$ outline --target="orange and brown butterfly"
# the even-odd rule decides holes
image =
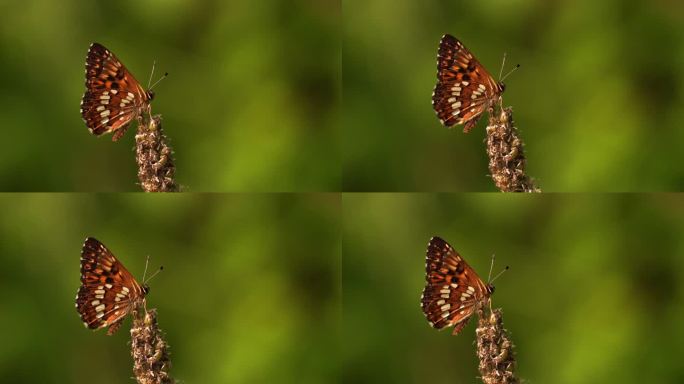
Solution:
[[[145,297],[149,291],[148,285],[140,285],[132,275],[105,245],[94,238],[90,237],[85,240],[81,254],[81,284],[76,297],[76,308],[86,328],[95,329],[109,327],[107,334],[112,335],[121,325],[125,317],[134,310],[145,305]]]
[[[426,284],[421,299],[421,308],[430,325],[437,329],[454,326],[453,335],[458,334],[467,324],[471,316],[480,308],[488,302],[494,290],[494,286],[484,283],[477,274],[453,248],[444,240],[438,237],[433,237],[428,244],[426,256]]]
[[[464,45],[453,36],[446,34],[441,39],[438,52],[437,63],[437,76],[438,80],[432,96],[432,104],[441,123],[448,127],[464,123],[464,132],[469,132],[477,123],[481,117],[483,112],[497,103],[505,89],[504,83],[496,81]]]
[[[81,115],[91,133],[98,136],[107,133],[113,132],[112,140],[116,141],[122,137],[130,123],[146,112],[150,114],[150,103],[155,94],[151,90],[145,90],[114,54],[102,45],[98,43],[93,43],[88,50],[85,67],[86,89],[81,102]]]

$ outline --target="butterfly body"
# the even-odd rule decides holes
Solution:
[[[426,254],[426,283],[421,300],[421,307],[428,321],[433,328],[441,329],[454,325],[453,335],[458,334],[467,324],[471,316],[489,300],[494,291],[494,286],[483,282],[477,274],[453,248],[444,240],[438,237],[433,237],[429,242]]]
[[[150,103],[154,97],[154,92],[145,90],[113,53],[99,43],[92,43],[87,55],[85,72],[86,80],[85,84],[86,88],[81,104],[81,115],[91,133],[98,136],[110,132],[114,133],[111,140],[116,141],[122,137],[131,122],[146,113],[150,114]]]
[[[437,70],[438,81],[435,87],[432,97],[432,104],[441,123],[448,127],[464,123],[464,132],[467,132],[474,127],[482,116],[483,112],[494,106],[500,99],[505,87],[504,82],[497,82],[463,44],[453,36],[447,34],[442,37],[438,53]]]
[[[145,285],[140,285],[128,270],[114,256],[104,245],[94,238],[88,237],[83,246],[81,256],[81,284],[76,297],[76,308],[86,328],[95,329],[109,327],[107,334],[111,335],[118,329],[126,315],[145,304],[145,297],[150,289]]]

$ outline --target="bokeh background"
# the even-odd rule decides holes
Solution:
[[[475,350],[475,325],[472,321],[458,336],[451,336],[451,330],[437,331],[429,326],[420,308],[420,298],[425,282],[425,250],[429,239],[437,234],[447,240],[486,281],[492,254],[496,254],[495,272],[511,266],[497,281],[492,306],[504,309],[504,324],[516,344],[520,376],[528,383],[676,383],[684,381],[684,367],[680,362],[684,349],[684,257],[684,197],[677,195],[559,195],[519,196],[495,194],[424,195],[416,194],[346,194],[343,198],[343,382],[386,383],[479,383]]]
[[[74,307],[74,298],[80,284],[79,257],[84,238],[91,235],[104,243],[137,279],[142,279],[146,256],[150,256],[149,274],[163,264],[164,270],[149,282],[148,308],[157,308],[159,323],[171,347],[172,375],[183,383],[329,383],[339,376],[338,346],[340,311],[340,197],[332,195],[165,195],[121,194],[115,195],[43,194],[0,195],[0,309],[0,383],[117,383],[133,382],[128,332],[130,319],[110,338],[104,330],[92,331],[84,328]]]
[[[156,77],[168,71],[170,76],[157,85],[151,111],[164,117],[163,127],[176,154],[177,180],[187,191],[339,191],[341,180],[339,126],[340,65],[340,3],[332,0],[188,1],[55,1],[46,0],[0,1],[0,123],[3,138],[0,145],[0,191],[138,191],[134,153],[135,123],[118,143],[111,142],[111,135],[97,138],[89,133],[78,111],[85,84],[84,72],[86,52],[92,42],[100,42],[113,52],[145,87],[156,59]]]
[[[684,168],[680,166],[683,146],[684,90],[684,3],[672,1],[508,1],[459,1],[437,0],[411,2],[343,0],[343,155],[345,191],[495,191],[488,173],[483,120],[466,136],[460,126],[450,130],[439,124],[431,105],[431,94],[436,81],[436,55],[441,36],[447,32],[460,39],[496,79],[506,52],[508,70],[518,63],[522,66],[505,81],[504,106],[512,106],[528,160],[528,172],[544,191],[684,191]]]

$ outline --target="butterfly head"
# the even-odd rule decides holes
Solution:
[[[501,95],[505,90],[505,85],[503,81],[504,80],[512,73],[521,66],[518,64],[504,76],[502,78],[500,74],[500,79],[501,79],[497,84],[499,91],[499,95]],[[504,63],[505,61],[505,54],[504,56]],[[502,72],[503,70],[503,63],[502,65]]]
[[[149,255],[147,258],[145,270],[143,277],[143,283],[141,287],[143,293],[143,297],[147,295],[149,293],[150,289],[149,285],[147,283],[160,272],[163,270],[163,266],[160,266],[158,270],[149,277],[149,278],[145,279],[147,268],[149,261]]]
[[[495,289],[494,285],[492,284],[494,280],[495,280],[500,276],[506,271],[510,268],[507,266],[501,271],[493,278],[491,276],[492,271],[495,257],[495,255],[492,255],[492,260],[490,268],[489,278],[488,284],[487,282],[486,289],[489,296],[490,296],[494,293]]]
[[[499,94],[503,93],[505,90],[505,84],[503,82],[499,82],[498,85],[499,90]]]
[[[154,92],[152,89],[162,80],[167,76],[168,76],[168,72],[167,72],[153,84],[151,84],[152,77],[154,72],[154,63],[153,66],[152,72],[150,77],[150,81],[148,85],[148,90],[147,88],[146,95],[147,97],[150,101],[154,99]]]

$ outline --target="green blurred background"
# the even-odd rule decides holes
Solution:
[[[489,191],[496,190],[489,176],[484,145],[484,121],[466,136],[460,127],[449,130],[440,125],[431,106],[431,93],[436,81],[436,54],[441,36],[447,32],[461,39],[496,79],[504,52],[508,52],[507,69],[520,62],[521,67],[507,79],[504,106],[512,106],[528,158],[528,172],[544,191],[680,191],[684,189],[684,170],[681,159],[684,132],[682,128],[684,76],[684,3],[669,1],[451,1],[344,0],[343,5],[343,158],[345,191]]]
[[[150,255],[150,271],[163,264],[164,270],[151,281],[147,307],[158,309],[159,322],[171,347],[172,375],[186,383],[329,383],[339,376],[338,346],[340,310],[340,197],[333,195],[233,195],[51,194],[0,195],[0,262],[0,383],[117,383],[133,382],[128,331],[131,319],[111,338],[102,330],[94,332],[83,327],[73,303],[79,284],[79,256],[85,236],[93,236],[103,242],[138,279],[142,278],[146,257]]]
[[[492,306],[504,308],[504,323],[517,347],[520,376],[528,383],[684,383],[684,367],[680,361],[684,351],[684,283],[684,198],[679,195],[555,195],[521,196],[494,194],[428,195],[348,194],[343,196],[343,358],[345,382],[384,383],[479,383],[475,350],[475,324],[469,324],[459,336],[451,336],[451,330],[439,332],[429,326],[419,306],[425,279],[425,250],[429,239],[436,235],[445,238],[485,280],[492,254],[496,254],[495,273],[508,265],[512,268],[497,280]]]
[[[164,128],[176,153],[177,181],[188,191],[339,191],[341,180],[339,132],[340,56],[340,3],[332,0],[188,1],[88,1],[11,0],[0,2],[0,125],[4,131],[0,148],[0,191],[138,191],[134,153],[135,123],[120,142],[111,143],[111,135],[97,138],[89,133],[78,111],[84,88],[85,57],[90,44],[97,41],[112,50],[145,87],[156,59],[156,77],[168,71],[170,75],[155,88],[156,95],[151,111],[163,115]]]

